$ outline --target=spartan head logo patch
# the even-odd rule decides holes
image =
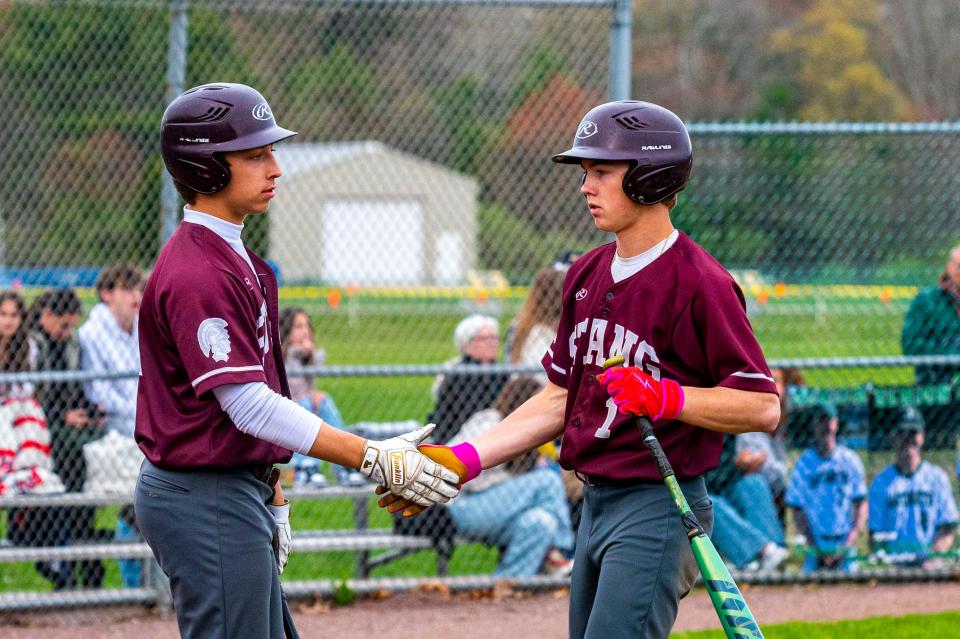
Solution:
[[[220,318],[208,318],[200,323],[197,334],[199,345],[205,357],[209,357],[218,362],[226,362],[231,349],[230,339],[227,329],[227,322]]]

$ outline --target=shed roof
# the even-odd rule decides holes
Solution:
[[[363,141],[324,143],[283,143],[279,148],[279,157],[285,176],[290,177],[320,168],[361,155],[387,152],[387,147],[378,141],[369,140]]]

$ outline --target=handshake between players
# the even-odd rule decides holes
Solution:
[[[617,367],[597,376],[597,381],[604,386],[621,414],[640,415],[646,416],[653,420],[677,418],[684,404],[684,395],[681,387],[676,381],[665,378],[658,381],[639,368],[632,367]],[[425,457],[457,477],[457,489],[480,474],[482,466],[476,447],[471,442],[463,442],[452,447],[439,445],[419,444],[418,449]],[[377,488],[377,493],[384,496],[378,501],[379,505],[392,513],[402,512],[404,517],[414,516],[433,504],[424,499],[418,500],[409,498],[381,481],[381,486]],[[409,435],[419,434],[426,429],[432,430],[432,424]]]

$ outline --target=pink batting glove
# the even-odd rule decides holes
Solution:
[[[684,403],[684,394],[681,386],[675,380],[664,378],[658,381],[637,367],[615,367],[607,370],[597,376],[597,380],[604,386],[621,413],[645,416],[654,421],[662,419],[676,419],[682,410]]]

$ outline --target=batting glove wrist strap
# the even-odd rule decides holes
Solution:
[[[619,367],[612,368],[597,376],[597,380],[603,384],[622,414],[644,415],[654,421],[662,419],[676,419],[682,411],[685,397],[681,385],[674,380],[665,378],[658,380],[636,367]]]
[[[470,442],[463,442],[452,447],[451,450],[456,457],[463,463],[466,469],[466,473],[462,479],[462,483],[466,483],[479,475],[482,470],[481,462],[476,448]]]
[[[653,420],[666,419],[677,419],[683,408],[685,400],[685,395],[680,384],[674,380],[665,378],[661,380],[662,398],[661,410],[659,414],[654,416]]]
[[[482,470],[479,456],[474,446],[468,442],[464,442],[451,447],[426,444],[420,446],[419,450],[431,459],[457,473],[461,485],[475,478]]]

